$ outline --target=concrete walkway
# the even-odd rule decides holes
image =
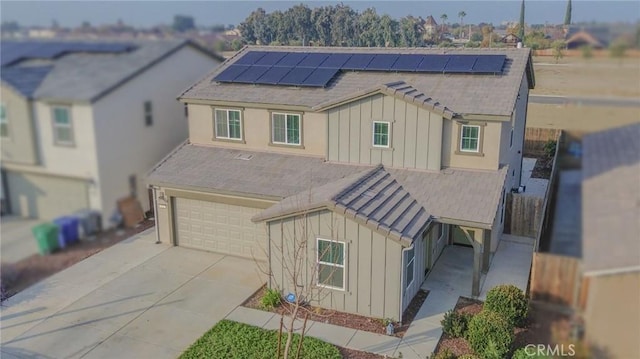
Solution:
[[[581,236],[582,230],[582,196],[581,192],[582,174],[582,170],[564,170],[560,172],[559,181],[555,202],[555,207],[550,246],[549,251],[554,254],[569,256],[580,258],[582,254]]]
[[[254,292],[261,287],[265,280],[252,260],[238,258],[155,243],[155,231],[151,229],[111,247],[19,293],[3,303],[0,319],[2,333],[1,358],[135,358],[174,359],[203,334]]]
[[[548,179],[536,178],[531,177],[533,173],[537,159],[533,158],[523,158],[522,165],[522,176],[521,181],[522,185],[526,186],[526,190],[521,194],[528,196],[533,196],[543,198],[545,197],[549,181]]]

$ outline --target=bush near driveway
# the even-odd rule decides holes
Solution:
[[[208,359],[213,358],[236,359],[271,359],[276,358],[278,331],[264,329],[223,319],[200,338],[180,356],[180,359]],[[304,337],[301,353],[301,359],[340,359],[341,355],[337,347],[312,337]],[[297,347],[300,336],[295,334],[292,349]],[[286,340],[286,333],[283,333],[282,342],[282,349]]]
[[[467,334],[467,339],[471,347],[481,358],[488,359],[500,359],[505,358],[510,349],[512,343],[514,339],[514,333],[513,328],[508,321],[498,314],[492,311],[484,310],[476,315],[470,320]]]
[[[528,302],[522,290],[512,285],[500,285],[489,290],[483,309],[484,310],[492,311],[497,313],[504,317],[512,326],[519,326],[523,324],[528,312]]]

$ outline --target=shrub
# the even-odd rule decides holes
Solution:
[[[464,354],[460,356],[456,359],[479,359],[481,358],[474,354]]]
[[[445,348],[432,357],[430,358],[433,359],[456,359],[456,355],[451,352],[448,348]]]
[[[267,288],[267,289],[264,295],[262,296],[261,301],[261,305],[264,309],[269,310],[270,310],[280,305],[281,301],[281,297],[279,291],[275,289],[271,288]]]
[[[485,359],[502,358],[507,354],[514,339],[514,335],[513,328],[505,318],[498,314],[492,311],[483,310],[482,312],[476,315],[470,320],[467,335],[467,339],[472,349],[481,357]]]
[[[549,357],[538,355],[535,350],[531,349],[528,351],[532,354],[528,354],[525,348],[520,348],[514,352],[511,358],[514,359],[546,359]]]
[[[518,288],[512,285],[500,285],[493,288],[487,293],[487,297],[484,306],[485,310],[496,312],[505,318],[510,325],[517,326],[522,324],[527,315],[528,309],[528,302],[523,292]]]
[[[451,310],[446,313],[445,314],[444,318],[441,322],[444,331],[448,336],[456,338],[460,337],[464,337],[467,331],[468,324],[472,316],[466,313],[459,313]]]

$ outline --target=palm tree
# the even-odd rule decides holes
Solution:
[[[466,12],[462,11],[461,10],[458,14],[458,16],[460,19],[460,25],[462,28],[463,24],[463,18],[467,15]]]
[[[444,29],[445,23],[448,18],[447,14],[442,14],[440,17],[440,18],[442,21],[442,32],[444,32]]]

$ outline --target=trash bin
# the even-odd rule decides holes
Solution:
[[[85,237],[93,236],[101,231],[102,229],[101,215],[100,212],[92,210],[83,210],[76,213],[75,216],[79,220],[79,224]]]
[[[64,216],[54,219],[53,222],[54,224],[58,225],[59,229],[58,240],[60,248],[64,248],[74,243],[78,242],[79,238],[78,228],[79,222],[77,218],[70,216]]]
[[[48,254],[52,252],[57,249],[59,244],[58,239],[58,233],[59,229],[58,226],[52,223],[43,223],[32,228],[32,232],[36,240],[38,246],[39,252],[42,255]]]

